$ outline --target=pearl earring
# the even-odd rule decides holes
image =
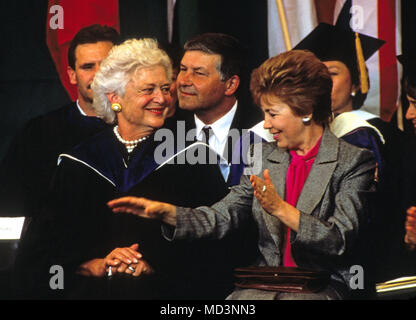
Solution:
[[[352,93],[351,91],[351,96],[354,97],[356,96],[356,92],[354,90]]]
[[[114,103],[111,105],[111,109],[115,112],[120,112],[122,108],[120,104],[118,103]]]
[[[311,122],[311,118],[308,116],[306,116],[302,118],[302,121],[305,125],[310,123]]]

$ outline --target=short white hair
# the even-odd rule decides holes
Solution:
[[[172,68],[171,61],[166,52],[159,48],[158,43],[155,39],[145,38],[143,39],[130,39],[125,41],[121,44],[113,47],[110,51],[108,56],[102,61],[99,69],[95,75],[93,82],[91,86],[93,93],[93,102],[92,106],[98,117],[102,118],[106,123],[112,124],[116,122],[115,112],[111,108],[111,104],[106,94],[111,93],[115,93],[122,97],[124,96],[126,86],[138,69],[161,65],[166,71],[169,81],[171,81],[172,75]]]

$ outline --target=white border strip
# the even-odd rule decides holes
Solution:
[[[88,167],[94,171],[109,182],[115,187],[116,187],[115,183],[113,182],[101,173],[96,169],[91,166],[85,162],[72,156],[68,154],[60,154],[58,158],[58,163],[57,161],[58,167],[61,161],[61,157],[66,157],[70,159],[78,162],[82,164],[83,164]]]

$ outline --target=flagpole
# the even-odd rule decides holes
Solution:
[[[279,15],[281,27],[283,34],[285,46],[287,51],[291,50],[292,48],[290,37],[288,29],[286,17],[282,0],[275,0]]]

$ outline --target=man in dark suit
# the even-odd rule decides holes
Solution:
[[[237,100],[242,94],[247,77],[247,73],[244,69],[245,65],[245,57],[244,48],[237,39],[229,35],[217,33],[207,33],[197,36],[185,43],[184,48],[184,55],[181,61],[177,82],[179,107],[184,110],[189,112],[185,123],[187,132],[192,129],[196,129],[195,138],[205,142],[220,155],[219,166],[225,180],[229,185],[234,177],[230,176],[231,155],[233,147],[238,139],[237,131],[231,129],[241,130],[250,128],[262,119],[261,112],[248,101]],[[209,134],[207,142],[204,131]],[[202,130],[205,128],[209,129],[209,131]]]
[[[91,107],[92,101],[92,92],[90,86],[102,60],[106,57],[113,45],[119,42],[119,34],[115,29],[105,26],[94,25],[81,29],[72,40],[68,52],[68,75],[71,83],[78,87],[78,97],[77,101],[29,121],[14,139],[0,167],[0,217],[25,216],[25,223],[21,237],[23,237],[30,220],[37,215],[48,193],[49,182],[55,170],[57,163],[58,155],[70,149],[88,137],[97,133],[106,126],[104,122],[97,118]],[[0,250],[8,258],[2,261],[12,265],[16,243],[5,243]],[[10,266],[6,266],[3,270],[8,270]]]

